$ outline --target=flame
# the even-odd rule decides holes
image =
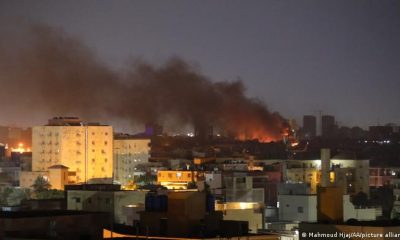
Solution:
[[[284,129],[283,133],[280,135],[273,135],[269,133],[264,129],[253,129],[249,131],[248,131],[245,133],[238,133],[237,135],[237,139],[242,141],[249,140],[258,140],[259,142],[266,143],[275,141],[279,141],[283,139],[288,136],[288,130],[286,129]]]
[[[19,143],[17,148],[11,148],[11,152],[17,152],[22,154],[23,153],[27,152],[31,152],[31,149],[29,148],[24,148],[24,144],[23,143]]]

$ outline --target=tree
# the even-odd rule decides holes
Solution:
[[[8,196],[12,193],[13,189],[9,187],[7,187],[3,189],[0,194],[0,205],[5,206],[7,205],[7,200]]]
[[[55,189],[50,189],[48,190],[44,190],[37,193],[36,196],[37,199],[57,199],[64,198],[65,196],[64,191]]]
[[[7,187],[1,192],[0,197],[0,205],[5,206],[15,206],[20,204],[22,200],[31,198],[30,197],[30,190],[28,189],[17,188]]]
[[[8,206],[15,206],[20,205],[21,201],[25,199],[29,199],[30,197],[30,191],[31,190],[27,189],[14,188],[12,192],[8,195],[7,200],[6,202]]]
[[[360,207],[367,206],[368,202],[368,195],[366,193],[362,192],[358,192],[357,194],[353,196],[352,202],[355,206]]]
[[[43,191],[50,189],[51,185],[46,178],[42,176],[38,176],[35,181],[33,185],[32,186],[33,189],[35,194],[37,194]]]

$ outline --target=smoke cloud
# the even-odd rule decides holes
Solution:
[[[270,112],[264,104],[256,99],[245,96],[245,87],[241,81],[223,82],[214,82],[194,69],[191,65],[179,58],[172,58],[161,66],[157,66],[138,60],[124,72],[116,72],[100,61],[91,50],[80,41],[70,36],[61,30],[39,24],[28,24],[20,22],[17,26],[1,28],[0,33],[0,100],[7,105],[3,110],[4,115],[16,110],[25,113],[17,116],[27,116],[45,112],[51,116],[77,115],[87,119],[93,119],[106,117],[129,120],[133,124],[156,123],[163,124],[165,119],[173,119],[177,124],[204,125],[211,125],[226,132],[235,134],[238,138],[245,139],[275,140],[280,139],[286,126],[284,119],[277,112]]]

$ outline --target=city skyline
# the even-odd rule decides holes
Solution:
[[[341,125],[367,127],[371,125],[391,123],[399,123],[400,115],[396,108],[400,98],[397,92],[399,69],[396,65],[399,61],[400,18],[397,12],[400,6],[396,1],[373,2],[339,1],[324,3],[305,1],[257,1],[245,4],[234,1],[209,2],[199,3],[178,1],[173,4],[166,3],[121,1],[117,3],[101,1],[95,3],[87,1],[66,3],[46,1],[33,2],[25,1],[1,1],[0,17],[3,26],[14,19],[21,18],[43,23],[62,31],[82,42],[99,57],[99,61],[113,69],[125,68],[128,62],[139,58],[158,66],[175,56],[181,57],[202,74],[210,78],[212,82],[242,80],[247,89],[246,96],[259,99],[267,105],[271,111],[277,111],[285,118],[295,118],[301,126],[302,115],[318,115],[317,111],[323,110],[325,114],[335,116]],[[26,125],[33,120],[32,125],[40,123],[55,115],[50,112],[40,114],[21,120],[14,119],[16,124]],[[12,123],[13,117],[1,116],[1,124]],[[15,108],[5,106],[5,116]],[[7,79],[1,78],[1,83],[7,87]]]

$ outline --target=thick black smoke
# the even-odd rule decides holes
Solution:
[[[25,112],[26,115],[45,111],[53,116],[76,115],[91,119],[106,116],[112,118],[125,119],[135,123],[163,123],[164,119],[173,119],[178,123],[196,125],[211,124],[241,138],[262,138],[266,140],[279,138],[286,125],[282,117],[277,113],[271,113],[261,101],[244,96],[245,89],[241,81],[225,82],[213,82],[195,70],[182,59],[172,58],[159,68],[147,63],[138,61],[130,67],[128,72],[115,72],[101,62],[84,44],[61,31],[47,26],[20,23],[16,26],[3,29],[0,33],[0,101],[8,104],[8,108]]]

